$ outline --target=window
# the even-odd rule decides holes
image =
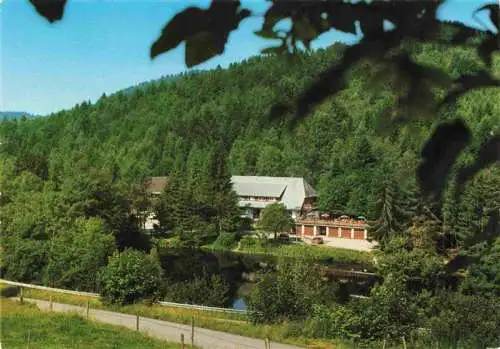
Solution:
[[[326,236],[326,227],[324,226],[317,226],[317,235],[324,236]]]

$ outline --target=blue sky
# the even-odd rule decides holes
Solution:
[[[189,5],[207,6],[210,0],[99,0],[69,0],[63,20],[52,24],[36,14],[28,0],[0,0],[0,110],[20,110],[42,115],[62,109],[67,109],[84,100],[94,101],[104,93],[108,94],[141,82],[185,71],[183,45],[151,61],[149,57],[149,48],[169,19],[176,13]],[[195,68],[206,69],[219,65],[223,67],[256,54],[270,43],[253,35],[252,32],[260,27],[261,23],[258,18],[249,18],[242,23],[237,31],[231,34],[225,53]],[[473,10],[486,2],[479,0],[449,0],[441,7],[440,18],[458,20],[478,27],[471,17]],[[321,47],[336,41],[354,42],[355,36],[331,32],[323,35],[312,47]],[[264,0],[242,0],[243,6],[257,13],[264,12],[268,5]],[[487,12],[480,18],[488,24]]]

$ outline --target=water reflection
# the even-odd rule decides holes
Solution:
[[[251,291],[252,285],[257,281],[259,273],[274,270],[277,261],[276,257],[258,254],[245,254],[229,252],[215,252],[196,249],[161,249],[160,258],[169,284],[180,284],[185,285],[197,279],[210,278],[215,275],[217,280],[221,279],[228,287],[228,293],[223,304],[218,305],[236,309],[246,309],[245,298]],[[339,282],[346,295],[353,294],[366,295],[377,279],[373,277],[362,276],[348,273],[347,271],[360,270],[358,265],[335,264],[330,260],[316,261],[329,267],[327,278],[332,281]],[[185,287],[192,292],[211,292],[209,283],[203,290],[201,286],[194,287]],[[201,299],[199,296],[194,298]]]

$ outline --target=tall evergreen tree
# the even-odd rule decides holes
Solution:
[[[161,194],[155,205],[155,214],[159,221],[162,229],[170,230],[179,225],[183,218],[185,209],[183,199],[183,186],[182,175],[179,169],[175,169],[170,173],[167,186]]]
[[[216,230],[219,234],[224,231],[234,231],[237,226],[237,220],[239,216],[239,210],[237,206],[238,200],[237,196],[233,189],[231,178],[225,159],[227,158],[225,147],[219,146],[213,154],[210,181],[211,179],[212,204],[214,215],[212,218],[213,223]]]
[[[386,181],[381,197],[377,202],[379,212],[378,219],[371,223],[369,231],[370,237],[379,242],[383,245],[385,241],[392,238],[403,234],[405,230],[404,224],[407,219],[408,212],[405,211],[402,206],[398,190],[393,181]]]
[[[468,238],[483,231],[492,212],[500,209],[500,171],[497,167],[486,170],[479,174],[467,186],[465,194],[460,202],[457,217],[456,231],[459,238],[463,239]]]

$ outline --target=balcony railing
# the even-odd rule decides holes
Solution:
[[[299,218],[296,220],[296,224],[311,225],[323,226],[346,227],[354,227],[366,229],[368,226],[367,222],[362,220],[348,219],[328,219],[308,217],[306,218]]]

